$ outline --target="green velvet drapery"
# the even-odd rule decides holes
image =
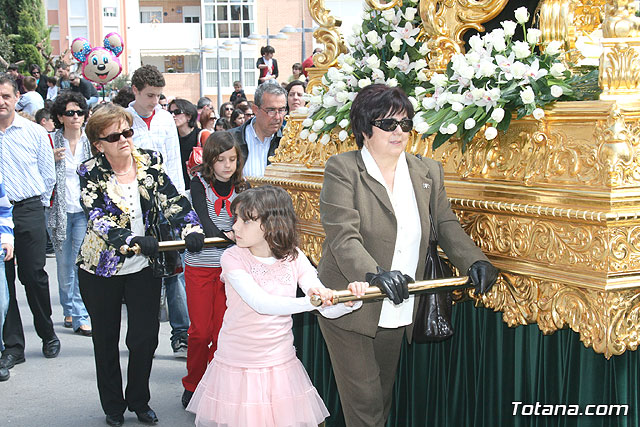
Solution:
[[[576,333],[570,330],[562,330],[545,337],[535,325],[508,328],[503,322],[500,313],[475,307],[467,301],[454,307],[453,318],[456,333],[453,338],[443,343],[403,345],[395,388],[394,402],[387,426],[401,427],[498,426],[518,427],[595,426],[635,427],[640,425],[638,389],[638,352],[630,351],[607,360],[602,355],[584,347]],[[345,426],[329,357],[314,316],[306,314],[295,318],[294,334],[298,354],[331,414],[326,423],[327,427]],[[588,404],[629,404],[628,416],[513,416],[513,401],[520,401],[524,404],[579,404],[583,411]]]

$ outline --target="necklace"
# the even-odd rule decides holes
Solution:
[[[127,171],[120,173],[113,171],[116,176],[123,176],[128,175],[131,171],[133,167],[134,163],[133,157],[131,160],[131,163]]]

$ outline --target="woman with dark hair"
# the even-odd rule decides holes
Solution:
[[[226,118],[219,118],[216,122],[215,126],[214,131],[215,132],[225,131],[231,129],[231,126],[229,122]]]
[[[243,124],[245,120],[245,116],[243,111],[239,109],[235,109],[232,114],[230,120],[231,123],[233,127],[237,127],[242,125]]]
[[[323,185],[319,199],[321,221],[326,235],[318,271],[321,282],[335,289],[345,289],[350,282],[362,280],[371,272],[370,284],[378,287],[388,296],[384,300],[364,304],[362,309],[339,319],[318,319],[330,356],[347,426],[385,426],[391,405],[392,393],[403,335],[411,342],[416,305],[408,292],[408,281],[424,278],[426,254],[432,225],[436,231],[439,244],[454,265],[470,277],[478,293],[488,292],[497,279],[497,270],[463,230],[447,199],[442,165],[434,160],[405,153],[414,111],[409,99],[400,88],[376,84],[363,88],[354,100],[350,112],[352,130],[359,150],[334,155],[326,162]]]
[[[220,109],[219,113],[220,118],[225,118],[228,120],[230,120],[231,115],[234,110],[234,105],[230,102],[224,102],[220,107]]]
[[[289,113],[295,112],[298,108],[304,106],[305,102],[303,98],[306,90],[306,83],[299,80],[294,80],[286,86],[287,96],[287,107]]]
[[[158,241],[152,231],[158,224],[161,213],[180,237],[184,239],[189,251],[196,252],[203,248],[204,237],[196,215],[186,197],[178,193],[165,171],[158,152],[134,148],[131,113],[119,106],[107,104],[90,118],[85,133],[99,154],[79,166],[77,173],[80,177],[82,205],[89,219],[87,231],[78,257],[79,281],[82,296],[92,320],[94,353],[100,400],[108,425],[121,426],[124,421],[124,412],[127,408],[136,413],[138,420],[146,424],[158,423],[157,415],[149,406],[150,395],[149,380],[153,358],[158,342],[161,279],[153,274],[148,260],[158,254]],[[127,307],[127,332],[126,345],[129,351],[126,389],[123,397],[119,344],[122,305],[123,299]],[[135,256],[128,248],[140,249]]]
[[[48,85],[47,84],[47,76],[42,74],[40,66],[36,64],[31,64],[29,67],[29,73],[35,78],[37,83],[36,92],[42,96],[43,100],[47,98]]]
[[[259,85],[268,81],[277,79],[279,74],[277,62],[273,57],[275,53],[275,49],[272,46],[268,45],[261,48],[261,57],[257,59],[256,66],[260,72],[259,81]]]
[[[182,403],[185,408],[202,377],[217,348],[217,339],[226,307],[224,284],[221,280],[220,258],[226,248],[209,248],[197,253],[185,252],[185,276],[187,300],[191,324],[188,333],[187,374],[182,381],[184,388]],[[233,221],[230,205],[237,195],[249,186],[242,176],[243,160],[232,135],[227,132],[218,132],[210,135],[203,147],[203,163],[195,168],[196,173],[191,182],[191,197],[194,208],[201,221],[206,237],[220,237],[232,241],[234,237],[232,229]]]
[[[185,99],[177,98],[169,102],[168,110],[173,116],[178,132],[179,138],[183,176],[185,184],[185,189],[189,191],[190,177],[187,167],[187,163],[193,149],[197,144],[199,130],[197,126],[197,110],[195,105]]]
[[[80,203],[80,181],[76,171],[80,164],[92,157],[91,146],[83,130],[89,110],[84,96],[77,92],[63,91],[56,98],[53,104],[51,114],[57,131],[53,135],[53,143],[56,174],[56,181],[51,206],[48,211],[48,226],[56,258],[60,303],[63,309],[64,321],[63,325],[84,336],[91,336],[91,329],[88,314],[80,294],[78,279],[78,270],[75,263],[87,228],[87,220]]]

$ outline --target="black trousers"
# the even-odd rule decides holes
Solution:
[[[18,278],[24,286],[28,303],[33,316],[35,329],[39,337],[44,340],[52,339],[55,335],[51,316],[52,312],[50,300],[48,275],[44,269],[46,261],[46,242],[47,238],[43,205],[38,198],[32,198],[22,202],[16,203],[13,208],[14,233],[15,239],[14,252],[18,267]],[[23,355],[25,342],[22,324],[16,298],[14,260],[4,262],[10,297],[8,312],[4,323],[3,338],[6,348],[4,354]]]
[[[132,411],[146,410],[150,399],[149,382],[153,356],[158,344],[159,322],[158,318],[160,301],[161,279],[154,278],[149,267],[137,273],[106,278],[79,269],[78,274],[80,291],[91,320],[98,389],[102,407],[106,415],[123,413],[127,407]],[[127,328],[126,343],[129,353],[126,390],[123,398],[119,348],[121,317],[121,309],[123,297],[127,307]]]

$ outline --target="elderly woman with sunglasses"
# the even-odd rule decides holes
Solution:
[[[351,106],[350,116],[352,129],[359,150],[332,156],[326,163],[323,185],[320,196],[320,215],[326,236],[323,246],[323,255],[318,267],[319,277],[326,286],[345,290],[350,282],[363,280],[371,272],[369,283],[381,288],[388,298],[383,300],[364,304],[361,309],[338,319],[318,319],[330,355],[347,426],[380,427],[386,425],[403,335],[410,341],[417,305],[408,292],[408,283],[414,278],[423,279],[432,217],[440,245],[452,263],[461,271],[469,274],[479,293],[487,292],[496,281],[497,271],[463,230],[451,208],[445,192],[443,168],[439,162],[405,153],[414,113],[412,105],[402,89],[376,84],[361,89]]]
[[[92,157],[91,146],[83,130],[88,111],[88,107],[84,97],[77,92],[63,91],[56,99],[52,107],[52,117],[57,130],[53,135],[54,154],[56,174],[56,181],[51,206],[48,210],[48,226],[56,258],[60,303],[63,309],[64,321],[65,326],[84,336],[91,336],[91,328],[87,311],[81,297],[78,282],[76,261],[87,227],[87,219],[80,203],[80,182],[76,170],[81,163]]]
[[[81,200],[89,219],[88,228],[78,258],[80,291],[92,320],[94,352],[100,400],[109,425],[118,426],[124,422],[123,412],[127,409],[136,413],[138,420],[151,425],[158,421],[156,414],[149,406],[150,395],[149,380],[153,357],[158,341],[161,279],[154,276],[149,265],[149,257],[154,257],[158,251],[158,242],[151,232],[151,227],[158,223],[159,210],[185,241],[189,251],[198,252],[203,248],[204,236],[197,217],[186,197],[178,192],[163,168],[160,153],[135,148],[133,142],[132,115],[120,106],[106,105],[91,116],[86,127],[86,134],[98,152],[97,156],[83,163],[78,169],[82,191]],[[127,307],[127,333],[126,344],[129,351],[128,383],[123,397],[118,347],[121,315],[121,306],[123,299]],[[134,255],[127,248],[139,245],[141,253]]]

